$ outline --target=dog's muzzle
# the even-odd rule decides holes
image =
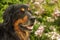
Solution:
[[[18,25],[20,26],[20,29],[25,30],[27,30],[32,31],[35,20],[35,17],[33,16],[31,17],[30,18],[27,23]]]

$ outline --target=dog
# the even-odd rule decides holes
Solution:
[[[0,40],[29,40],[29,36],[31,31],[32,31],[35,20],[35,18],[36,17],[32,16],[32,11],[28,5],[22,4],[13,4],[15,5],[10,5],[5,11],[3,14],[3,23],[0,23]]]

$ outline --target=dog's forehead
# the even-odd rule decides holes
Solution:
[[[30,7],[27,5],[20,5],[19,8],[25,8],[26,9]]]

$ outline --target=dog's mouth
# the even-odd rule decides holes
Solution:
[[[33,26],[27,26],[28,29],[32,30],[33,28]]]
[[[21,30],[25,30],[32,31],[33,27],[34,24],[26,25],[22,24],[24,25],[21,24],[19,25]]]

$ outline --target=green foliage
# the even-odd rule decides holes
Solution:
[[[40,37],[39,35],[39,37],[35,35],[33,33],[30,35],[30,39],[33,40],[51,40],[48,36],[44,34]]]
[[[0,22],[3,22],[2,19],[3,21],[2,16],[5,10],[9,5],[14,4],[21,4],[23,3],[19,1],[21,0],[0,0]]]

